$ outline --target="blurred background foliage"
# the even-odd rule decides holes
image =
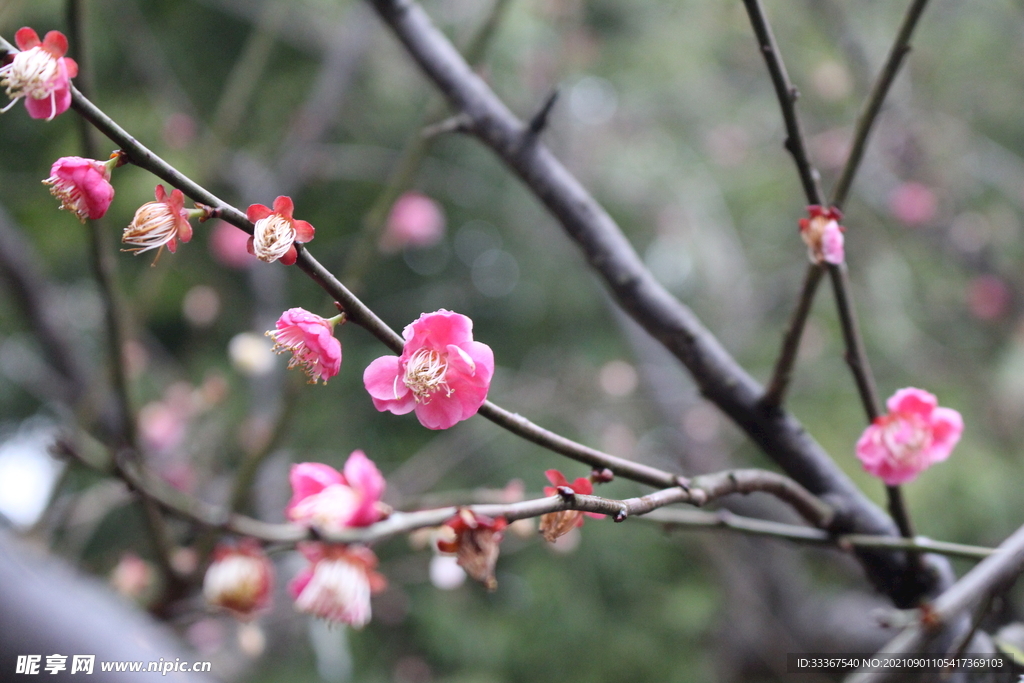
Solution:
[[[441,206],[448,230],[436,245],[383,254],[370,212],[439,98],[367,7],[353,0],[97,0],[85,3],[83,76],[96,104],[180,170],[240,207],[291,193],[299,216],[318,228],[310,250],[397,330],[424,312],[446,307],[473,317],[476,337],[493,347],[499,365],[490,398],[566,435],[617,454],[690,472],[770,463],[698,395],[691,380],[616,309],[559,228],[515,179],[474,140],[449,134],[432,140],[410,183]],[[1008,0],[973,5],[937,0],[924,13],[911,54],[883,112],[846,211],[848,261],[868,349],[883,397],[906,385],[921,386],[963,413],[968,428],[954,456],[905,489],[919,534],[952,541],[995,545],[1024,519],[1019,451],[1024,413],[1024,329],[1021,325],[1024,179],[1024,7]],[[755,377],[767,379],[806,266],[796,224],[805,207],[770,83],[740,0],[510,0],[480,70],[514,111],[527,118],[556,87],[560,95],[544,138],[613,215],[659,279],[691,307]],[[641,522],[592,522],[553,548],[533,534],[505,539],[494,595],[468,583],[448,590],[432,585],[429,550],[401,538],[376,547],[391,588],[374,602],[375,620],[362,632],[326,628],[294,613],[282,587],[274,611],[253,625],[239,626],[189,598],[167,614],[170,625],[227,679],[254,681],[331,680],[447,682],[765,679],[783,677],[778,660],[729,669],[716,646],[738,627],[727,604],[730,567],[777,546],[698,532],[667,535]],[[354,448],[364,449],[388,477],[390,503],[415,506],[424,494],[504,487],[514,479],[538,495],[548,467],[581,477],[585,469],[521,441],[478,417],[440,434],[424,430],[413,417],[376,413],[361,384],[362,369],[385,349],[355,325],[342,326],[343,371],[326,386],[307,387],[261,336],[286,307],[332,315],[333,303],[298,270],[235,259],[216,246],[212,221],[175,254],[116,257],[130,340],[125,353],[149,464],[169,481],[209,501],[224,502],[244,454],[258,451],[278,424],[281,436],[254,487],[250,510],[267,520],[282,520],[290,461],[322,461],[339,467]],[[46,390],[52,378],[16,300],[0,299],[0,507],[15,529],[90,572],[107,577],[129,551],[152,561],[139,510],[120,486],[78,465],[51,464],[41,456],[56,430],[75,431],[74,419]],[[793,82],[811,154],[827,188],[839,171],[860,105],[896,31],[903,3],[766,2]],[[101,380],[109,363],[100,296],[90,267],[86,231],[40,185],[54,159],[82,152],[74,115],[33,122],[20,105],[0,118],[0,200],[52,286],[61,326]],[[852,451],[865,421],[847,370],[830,293],[822,288],[805,336],[789,406],[846,471],[881,505],[883,486],[861,472]],[[864,588],[861,574],[830,551],[785,548],[821,594]],[[0,34],[9,39],[20,25],[67,31],[64,3],[53,0],[7,0],[0,5]],[[465,46],[493,9],[490,1],[428,0],[426,10],[456,43]],[[138,168],[115,171],[116,200],[102,226],[114,239],[152,192],[156,179]],[[281,585],[302,565],[291,552],[276,555]],[[195,530],[175,522],[176,540],[186,549],[197,541]],[[601,492],[628,497],[641,488],[617,481]],[[763,596],[743,604],[748,615],[773,611]]]

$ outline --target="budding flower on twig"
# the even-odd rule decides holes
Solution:
[[[326,385],[328,379],[338,374],[342,359],[342,350],[340,341],[333,336],[333,327],[344,320],[344,314],[327,319],[300,308],[293,308],[284,312],[276,323],[276,329],[265,333],[274,340],[273,352],[280,353],[290,351],[293,355],[288,365],[289,369],[300,365],[310,378],[309,383],[315,384],[322,379]]]
[[[800,219],[799,224],[801,237],[808,247],[808,256],[812,263],[820,264],[824,262],[837,265],[844,261],[844,228],[837,222],[842,219],[842,213],[836,207],[824,208],[818,205],[811,205],[807,207],[810,218]]]
[[[362,546],[328,545],[314,542],[300,544],[299,549],[311,564],[292,580],[288,587],[295,601],[296,610],[322,618],[331,622],[348,624],[357,629],[366,625],[371,619],[371,595],[386,589],[387,582],[384,576],[375,571],[378,561],[372,550]]]
[[[105,215],[114,197],[114,189],[110,183],[112,169],[121,163],[121,154],[116,152],[107,162],[73,156],[60,158],[52,165],[50,176],[41,182],[49,186],[51,194],[61,202],[60,210],[68,210],[75,214],[83,224],[86,219],[97,219]]]
[[[387,516],[389,509],[380,501],[387,483],[374,463],[360,449],[352,452],[345,464],[343,473],[325,464],[309,462],[292,465],[289,478],[294,495],[286,508],[286,515],[291,521],[312,526],[324,533],[336,533],[346,528],[370,525]]]
[[[248,619],[270,604],[274,579],[274,571],[271,562],[257,542],[252,539],[244,539],[236,544],[220,543],[214,551],[213,561],[205,574],[203,585],[203,594],[208,604],[225,609],[242,619]]]

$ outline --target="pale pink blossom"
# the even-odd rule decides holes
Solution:
[[[843,233],[845,229],[837,222],[843,218],[841,212],[836,207],[824,208],[818,205],[811,205],[807,207],[810,218],[799,219],[800,235],[808,247],[808,256],[811,261],[819,264],[823,262],[836,265],[844,262],[844,240]]]
[[[493,352],[488,345],[472,340],[472,320],[466,316],[441,309],[437,312],[424,314],[402,331],[405,342],[401,356],[384,356],[373,361],[364,372],[364,384],[378,410],[400,415],[414,411],[421,424],[430,429],[445,429],[476,414],[486,398],[494,370]]]
[[[325,382],[339,373],[342,357],[342,348],[339,340],[333,336],[333,327],[344,318],[341,315],[326,319],[300,308],[293,308],[284,312],[276,323],[276,329],[265,333],[274,340],[273,352],[280,353],[290,351],[293,355],[288,365],[289,369],[300,365],[310,378],[309,382],[315,384],[321,379]]]
[[[172,254],[177,250],[177,240],[186,243],[191,240],[192,230],[189,220],[194,211],[184,209],[184,195],[179,189],[173,189],[169,197],[162,184],[155,187],[155,201],[144,204],[136,212],[131,223],[125,230],[122,239],[123,243],[135,246],[126,250],[140,254],[153,249],[162,249],[165,245]],[[202,214],[202,210],[197,210],[198,214]]]
[[[946,459],[960,439],[964,427],[961,415],[955,410],[938,406],[936,397],[930,393],[916,388],[905,388],[897,391],[887,402],[888,414],[879,417],[866,429],[856,444],[856,453],[866,471],[880,478],[888,485],[893,486],[911,481],[923,470],[935,463]]]
[[[29,27],[23,27],[16,32],[15,41],[21,52],[16,53],[8,64],[0,67],[0,87],[4,87],[11,101],[0,113],[9,110],[18,99],[24,98],[29,115],[33,118],[51,120],[68,109],[71,103],[70,79],[77,75],[78,67],[74,60],[65,56],[68,46],[66,37],[58,31],[49,31],[41,42],[36,31]]]
[[[394,202],[386,221],[385,228],[379,243],[380,249],[386,253],[397,251],[407,246],[416,247],[427,247],[437,243],[443,237],[445,230],[445,216],[439,204],[429,197],[417,192],[406,192]]]
[[[311,564],[293,579],[289,586],[297,610],[337,623],[344,623],[358,629],[366,625],[371,619],[371,595],[386,588],[386,578],[375,571],[378,561],[373,552],[366,547],[358,546],[328,545],[317,543],[303,543],[298,547]]]
[[[273,589],[274,571],[271,562],[258,543],[251,539],[244,539],[236,544],[222,543],[215,549],[212,562],[205,574],[203,585],[203,594],[208,604],[228,610],[241,619],[249,619],[257,612],[269,606]]]
[[[116,155],[107,162],[77,157],[62,157],[52,165],[50,177],[41,182],[49,186],[51,194],[61,202],[60,209],[72,211],[83,224],[86,219],[97,219],[105,215],[114,197],[114,189],[110,183],[111,169],[119,162],[120,156]]]
[[[386,482],[375,464],[360,450],[356,450],[349,456],[342,473],[325,464],[308,462],[293,465],[290,472],[290,479],[293,495],[286,508],[286,515],[291,521],[312,526],[324,533],[336,533],[351,527],[367,526],[378,521],[387,515],[388,509],[381,501]]]
[[[549,542],[553,542],[573,529],[582,526],[584,522],[584,515],[594,518],[600,518],[605,516],[597,513],[586,513],[576,510],[564,510],[541,515],[539,529],[544,538]],[[581,477],[570,483],[558,469],[546,470],[545,475],[552,485],[544,488],[544,495],[553,496],[559,493],[559,489],[564,488],[571,489],[574,494],[593,495],[593,484],[590,479]]]
[[[293,219],[294,205],[292,199],[286,196],[280,196],[275,199],[272,209],[260,204],[251,204],[247,211],[247,218],[254,223],[254,233],[248,243],[248,251],[261,260],[268,263],[278,260],[285,265],[293,265],[297,258],[296,242],[303,243],[313,240],[315,230],[309,222]]]

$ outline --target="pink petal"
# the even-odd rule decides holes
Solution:
[[[375,502],[379,501],[386,485],[385,479],[376,466],[361,450],[356,450],[349,457],[344,467],[344,476],[349,486],[361,493],[365,500]]]
[[[57,58],[62,58],[66,53],[68,49],[68,41],[64,34],[58,31],[52,30],[47,33],[42,43],[44,49]],[[39,41],[37,35],[35,40]]]
[[[393,400],[403,397],[411,392],[401,380],[402,370],[398,356],[382,356],[371,362],[364,372],[363,379],[365,388],[373,398],[383,400]]]
[[[887,402],[887,407],[890,413],[916,414],[927,420],[938,404],[937,399],[934,395],[926,391],[911,387],[898,390]]]
[[[292,465],[289,475],[289,479],[293,492],[293,497],[287,508],[290,508],[303,499],[319,493],[328,486],[346,483],[342,474],[332,467],[325,464],[312,462],[307,462]]]
[[[463,408],[459,401],[441,395],[436,395],[429,402],[416,404],[415,409],[417,418],[424,427],[434,430],[447,429],[466,418]]]
[[[931,414],[931,426],[933,439],[930,454],[933,462],[945,460],[959,441],[964,428],[963,418],[959,412],[953,409],[938,406]]]
[[[269,208],[261,204],[252,204],[247,208],[246,215],[249,220],[254,223],[257,221],[267,217],[273,213]]]
[[[290,583],[289,581],[288,589],[293,599],[298,597],[306,587],[313,577],[313,570],[312,565],[305,567]]]
[[[558,469],[550,469],[545,471],[545,475],[548,480],[554,487],[567,486],[568,482],[564,475]]]
[[[315,229],[310,223],[300,220],[293,221],[293,226],[296,231],[296,241],[303,243],[310,242],[314,237],[315,233]]]
[[[278,196],[275,200],[273,206],[273,212],[281,215],[289,219],[292,219],[294,208],[293,200],[287,196]]]
[[[19,49],[23,51],[31,49],[41,44],[41,42],[36,31],[29,27],[23,27],[16,32],[15,37],[15,41]]]
[[[284,265],[288,266],[292,265],[296,262],[297,258],[297,249],[293,244],[288,250],[285,254],[280,257],[279,262]]]

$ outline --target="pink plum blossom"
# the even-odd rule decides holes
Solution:
[[[333,336],[333,327],[344,318],[340,315],[330,319],[326,319],[300,308],[293,308],[284,312],[276,323],[276,329],[265,333],[274,340],[273,352],[280,353],[290,351],[293,355],[288,365],[289,369],[300,365],[310,378],[310,383],[315,384],[321,379],[325,382],[339,373],[342,357],[341,342]]]
[[[844,228],[837,223],[843,218],[841,212],[836,207],[824,208],[818,205],[811,205],[807,207],[810,218],[800,219],[799,224],[801,237],[808,246],[808,256],[811,261],[818,264],[824,262],[836,265],[844,261]]]
[[[283,265],[293,265],[298,257],[295,242],[303,243],[311,241],[314,237],[315,229],[309,222],[293,219],[294,205],[292,199],[286,196],[280,196],[275,199],[272,209],[260,204],[251,204],[247,211],[247,218],[254,223],[254,233],[248,243],[248,251],[267,264],[279,259]]]
[[[384,356],[373,361],[364,372],[364,384],[378,410],[400,415],[414,411],[421,424],[430,429],[445,429],[476,414],[486,398],[494,370],[493,352],[488,345],[472,340],[472,320],[463,315],[444,310],[426,313],[405,328],[403,335],[405,342],[401,356]]]
[[[236,544],[220,543],[214,551],[213,560],[204,577],[203,593],[207,603],[227,610],[242,619],[249,619],[257,612],[269,606],[273,589],[274,575],[273,565],[258,543],[252,539],[244,539]]]
[[[356,450],[349,456],[342,473],[325,464],[308,462],[293,465],[290,472],[290,481],[294,495],[286,508],[286,515],[290,521],[313,526],[324,533],[337,533],[347,528],[371,525],[386,516],[388,509],[380,500],[385,488],[385,480],[376,466],[361,450]]]
[[[856,453],[866,471],[880,478],[890,487],[911,481],[923,470],[935,463],[946,459],[960,439],[964,425],[960,413],[952,409],[938,406],[936,397],[930,393],[916,388],[905,388],[897,391],[887,402],[888,414],[879,417],[866,429],[856,444]]]
[[[407,246],[416,247],[426,247],[435,244],[443,237],[445,229],[445,216],[439,204],[429,197],[417,192],[407,192],[395,201],[387,218],[384,231],[379,242],[380,249],[386,253],[395,252]]]
[[[69,46],[66,37],[58,31],[49,31],[41,42],[36,31],[29,27],[23,27],[15,33],[15,42],[21,51],[14,55],[12,61],[0,68],[0,87],[4,87],[11,101],[0,113],[9,110],[18,99],[24,98],[29,115],[33,118],[51,120],[68,109],[71,103],[70,79],[77,75],[78,67],[74,60],[64,56]]]
[[[154,249],[162,249],[165,245],[172,254],[177,250],[177,240],[186,243],[191,240],[192,230],[189,220],[194,211],[184,209],[184,195],[179,189],[173,189],[169,197],[162,184],[155,187],[155,201],[144,204],[136,212],[131,223],[125,230],[122,239],[123,243],[135,246],[126,250],[139,254]],[[202,210],[196,210],[201,216]]]
[[[320,543],[303,543],[298,547],[311,564],[296,576],[289,585],[289,590],[295,601],[295,607],[299,612],[308,613],[335,623],[344,623],[358,629],[366,625],[371,619],[371,595],[383,590],[387,584],[385,577],[375,571],[378,561],[371,549],[360,546],[328,545]]]
[[[120,160],[120,155],[116,155],[107,162],[77,157],[62,157],[52,165],[50,176],[42,182],[50,187],[50,193],[61,202],[60,209],[72,211],[83,224],[86,219],[97,219],[105,215],[114,197],[114,189],[110,183],[111,170]]]
[[[564,510],[542,515],[540,521],[540,532],[548,542],[552,542],[567,533],[572,529],[584,525],[584,515],[594,518],[600,518],[605,515],[594,513],[586,513],[576,510]],[[558,469],[546,470],[545,475],[552,485],[544,488],[544,495],[553,496],[557,494],[562,487],[570,489],[576,494],[593,495],[593,484],[590,479],[581,477],[570,483]]]
[[[918,182],[910,181],[901,184],[893,191],[889,198],[889,209],[893,216],[902,223],[909,226],[920,226],[928,223],[933,220],[937,212],[937,198],[935,192],[927,186]]]

